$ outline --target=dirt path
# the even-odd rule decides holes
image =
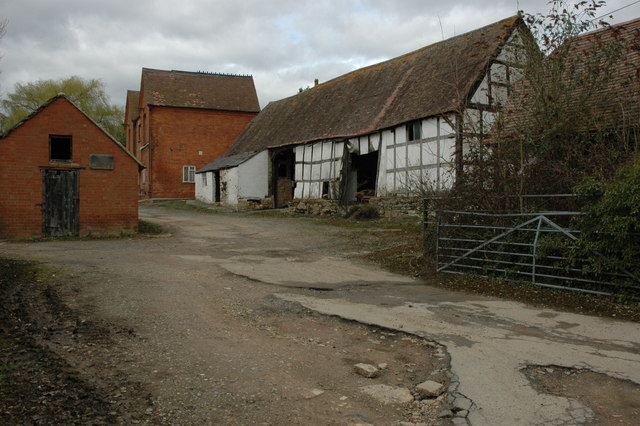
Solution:
[[[337,288],[347,291],[382,282],[402,286],[412,281],[348,258],[355,252],[337,230],[299,223],[292,227],[287,221],[145,208],[142,217],[166,225],[172,233],[171,237],[127,240],[61,241],[34,243],[0,243],[0,255],[40,261],[49,266],[42,280],[53,282],[52,297],[39,297],[38,289],[12,295],[24,308],[13,317],[34,311],[42,313],[29,318],[30,323],[43,325],[21,331],[36,338],[30,344],[59,363],[59,377],[74,376],[95,398],[96,411],[79,417],[77,422],[194,424],[391,424],[401,421],[446,423],[437,417],[443,398],[408,404],[385,404],[363,392],[363,386],[385,384],[409,389],[431,377],[446,382],[447,357],[440,347],[421,339],[316,314],[272,295],[283,290],[307,296]],[[353,373],[354,363],[387,364],[380,377],[370,380]],[[44,412],[31,420],[36,423],[55,422],[55,413]]]

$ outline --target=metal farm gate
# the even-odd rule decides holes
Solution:
[[[561,211],[551,212],[498,214],[480,212],[443,210],[437,212],[435,220],[425,221],[425,226],[430,226],[435,235],[437,268],[439,272],[500,277],[511,280],[527,281],[535,285],[603,295],[609,295],[624,290],[628,294],[640,295],[640,279],[626,271],[595,274],[585,273],[588,265],[586,259],[576,259],[571,250],[579,232],[567,228],[571,217],[582,213]]]

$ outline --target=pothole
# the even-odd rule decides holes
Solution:
[[[570,368],[551,365],[544,366],[538,365],[531,365],[520,369],[537,392],[568,398],[570,401],[575,400],[582,404],[571,403],[571,415],[575,421],[588,424],[636,425],[640,416],[640,385],[629,380],[620,379],[604,374],[581,368]]]

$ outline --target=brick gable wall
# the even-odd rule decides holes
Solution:
[[[42,235],[42,180],[41,167],[70,167],[81,168],[79,175],[79,206],[80,234],[118,232],[122,230],[132,230],[137,226],[138,216],[137,192],[138,186],[138,164],[96,126],[71,104],[62,97],[53,102],[32,118],[0,140],[0,237],[36,237]],[[72,136],[72,162],[49,162],[49,134]],[[92,170],[89,166],[89,154],[113,154],[115,166],[113,170]]]
[[[148,128],[147,134],[150,141],[151,155],[148,179],[150,186],[140,188],[144,198],[195,198],[195,183],[182,183],[183,166],[190,165],[199,169],[224,153],[246,126],[257,113],[251,113],[168,107],[151,107],[149,111]]]

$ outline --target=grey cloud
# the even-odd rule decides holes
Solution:
[[[312,85],[314,77],[324,81],[359,67],[397,56],[440,40],[442,31],[447,38],[515,14],[516,0],[453,0],[448,2],[424,0],[282,0],[275,2],[260,0],[210,1],[182,0],[113,0],[106,2],[79,0],[19,0],[3,6],[0,16],[9,20],[8,34],[0,41],[2,91],[11,90],[15,82],[79,75],[86,78],[99,78],[104,81],[113,101],[123,104],[126,89],[138,88],[141,67],[253,74],[261,103],[292,95],[301,87]],[[546,2],[541,0],[520,0],[520,8],[530,12],[544,11]],[[617,15],[618,21],[640,16],[640,4]],[[608,11],[627,4],[624,0],[609,1]]]

